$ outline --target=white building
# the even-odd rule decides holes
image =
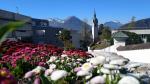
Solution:
[[[114,42],[114,45],[117,47],[121,46],[125,46],[126,45],[125,41],[126,43],[126,40],[128,37],[126,34],[120,31],[118,32],[116,32],[112,34],[112,36],[114,39],[113,38]]]

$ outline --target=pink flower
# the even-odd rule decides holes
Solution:
[[[32,71],[30,71],[26,73],[24,77],[25,78],[29,78],[35,75],[36,74]]]
[[[76,67],[74,70],[74,72],[77,72],[81,70],[81,67]]]
[[[33,84],[41,84],[41,79],[39,77],[35,77],[37,78],[35,79]]]
[[[39,64],[37,65],[41,66],[45,66],[46,63],[44,62],[39,62]]]
[[[53,71],[52,69],[47,69],[44,74],[45,76],[49,76]]]

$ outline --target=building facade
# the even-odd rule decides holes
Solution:
[[[0,24],[1,26],[5,25],[10,22],[17,21],[26,21],[26,22],[23,27],[19,28],[16,30],[12,32],[11,31],[7,37],[8,39],[15,40],[20,40],[28,42],[38,43],[42,43],[53,44],[59,46],[63,46],[62,42],[58,39],[56,34],[61,30],[64,28],[57,28],[49,26],[49,24],[48,20],[40,19],[31,18],[31,17],[23,15],[16,13],[11,12],[3,10],[0,10]]]
[[[58,28],[50,26],[49,27],[49,23],[48,20],[40,19],[32,19],[32,22],[33,26],[32,24],[33,36],[33,43],[42,43],[43,45],[43,43],[56,45],[59,46],[63,46],[63,44],[58,38],[57,34],[59,34],[59,31],[63,30],[63,28]]]

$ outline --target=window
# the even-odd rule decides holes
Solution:
[[[41,26],[45,27],[46,25],[47,27],[47,23],[45,22],[41,22]]]
[[[45,34],[45,30],[36,30],[36,34],[39,36],[44,36]]]
[[[34,22],[32,22],[32,26],[36,26],[36,23]]]

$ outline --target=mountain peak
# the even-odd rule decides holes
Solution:
[[[63,20],[59,19],[50,19],[49,21],[50,25],[56,27],[60,27],[74,30],[81,30],[82,26],[83,28],[84,21],[80,20],[78,17],[74,16],[71,16],[67,17],[67,18]],[[88,24],[86,24],[88,28],[90,28],[92,27]]]
[[[105,21],[104,26],[107,26],[111,28],[112,29],[116,29],[120,27],[121,25],[122,27],[122,23],[118,22],[120,21],[114,20],[116,21],[112,21],[106,22]]]
[[[74,19],[80,20],[78,17],[74,16],[70,16],[65,19],[66,20],[73,20],[71,19],[75,20]]]
[[[114,21],[109,21],[111,22],[118,23],[122,23],[117,20],[112,20]]]

